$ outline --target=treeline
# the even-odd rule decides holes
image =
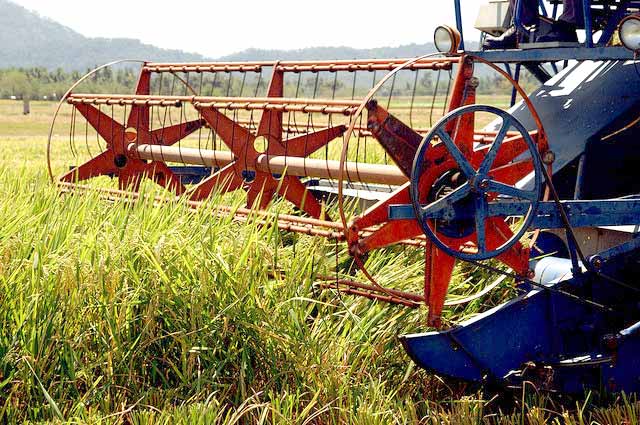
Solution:
[[[152,79],[152,93],[175,94],[190,94],[185,85],[192,87],[194,91],[203,95],[220,96],[265,96],[269,77],[246,74],[241,76],[237,74],[195,74],[191,73]],[[67,72],[60,68],[52,72],[44,68],[10,68],[0,70],[0,98],[6,99],[59,100],[69,88],[85,74],[78,71]],[[354,79],[353,74],[345,73],[334,74],[321,72],[302,77],[298,74],[292,74],[285,81],[285,97],[335,98],[363,97],[379,79],[373,80],[374,75],[363,74],[362,78]],[[378,96],[431,96],[436,90],[440,96],[450,89],[448,78],[440,80],[434,77],[433,72],[424,72],[417,75],[413,74],[403,75],[383,86],[379,92]],[[115,68],[107,67],[91,75],[78,90],[87,93],[133,93],[138,77],[139,70],[130,68]],[[496,74],[483,73],[480,77],[479,94],[503,94],[510,93],[511,87],[507,80]],[[530,74],[523,72],[521,76],[521,84],[527,92],[540,85]]]
[[[483,94],[502,94],[511,93],[512,88],[512,84],[502,76],[495,73],[480,78],[480,84],[478,88],[478,93]],[[527,71],[523,69],[520,74],[519,83],[526,93],[530,93],[542,84],[531,74]]]
[[[16,68],[0,69],[0,98],[7,99],[59,100],[73,84],[85,74],[78,71],[67,72],[60,68],[54,71],[50,71],[42,67],[34,68]],[[134,87],[138,77],[138,71],[131,69],[117,69],[105,68],[90,77],[83,85],[82,90],[99,93],[113,92],[128,93]]]

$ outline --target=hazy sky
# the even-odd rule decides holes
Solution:
[[[135,38],[160,47],[180,49],[214,57],[232,53],[251,47],[270,49],[294,49],[316,46],[378,47],[431,41],[434,28],[441,23],[455,24],[453,0],[370,0],[366,1],[340,0],[273,0],[269,1],[249,0],[67,0],[12,0],[27,8],[61,23],[89,37],[122,37]],[[472,28],[479,4],[487,0],[464,0],[464,28]],[[465,35],[476,41],[478,36],[476,31]]]

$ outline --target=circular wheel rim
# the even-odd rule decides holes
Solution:
[[[542,164],[537,147],[526,128],[513,116],[507,112],[489,105],[467,105],[452,111],[440,119],[423,140],[417,152],[412,168],[410,192],[412,205],[420,226],[425,234],[436,246],[449,255],[462,260],[469,261],[487,260],[503,253],[516,244],[528,230],[535,216],[542,193]],[[483,112],[496,115],[502,119],[502,125],[487,154],[476,171],[471,165],[445,130],[447,124],[465,114]],[[444,143],[451,156],[467,179],[467,181],[445,197],[435,201],[424,207],[420,201],[420,180],[424,164],[425,155],[436,135]],[[515,128],[525,141],[533,163],[533,190],[524,190],[493,180],[488,174],[509,128]],[[477,253],[462,252],[451,247],[441,240],[429,224],[434,215],[469,196],[473,197]],[[519,228],[505,243],[495,249],[487,249],[485,220],[489,218],[487,209],[488,201],[485,196],[488,192],[500,195],[516,196],[527,201],[529,207]]]

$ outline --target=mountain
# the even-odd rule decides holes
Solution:
[[[204,61],[212,59],[199,54],[159,48],[133,39],[119,38],[88,38],[63,25],[28,10],[8,0],[0,0],[0,68],[17,67],[44,67],[51,70],[62,68],[68,71],[74,70],[83,71],[89,68],[119,59],[140,59],[153,61],[172,62]],[[405,58],[417,56],[436,51],[432,43],[365,49],[358,49],[346,47],[315,47],[297,50],[269,50],[249,49],[220,58],[225,61],[270,60],[312,60],[335,59],[392,58]]]
[[[321,60],[340,59],[395,58],[406,58],[413,57],[435,52],[435,48],[432,42],[423,44],[412,44],[395,47],[386,47],[366,49],[358,49],[347,47],[316,47],[294,50],[271,50],[249,49],[219,58],[222,61],[271,60]]]
[[[111,39],[103,38],[88,38],[60,24],[26,9],[8,0],[0,0],[0,68],[13,67],[30,67],[41,66],[51,69],[62,68],[68,70],[83,70],[121,58],[134,59],[147,59],[157,61],[197,61],[205,59],[202,55],[158,48],[150,45],[144,44],[137,40],[122,38]]]

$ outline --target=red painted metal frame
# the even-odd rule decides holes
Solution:
[[[416,220],[401,220],[389,221],[388,212],[390,205],[408,203],[410,199],[408,183],[399,188],[388,198],[379,202],[349,224],[347,237],[350,251],[357,259],[371,250],[385,247],[420,235],[422,231]],[[422,137],[410,129],[378,106],[368,104],[368,127],[401,169],[406,173],[415,154]],[[455,264],[455,260],[427,241],[425,248],[425,266],[424,299],[429,308],[428,324],[435,327],[442,327],[441,316]],[[522,137],[515,136],[505,140],[491,172],[493,177],[514,184],[532,171],[532,164],[527,162],[510,163],[527,149]],[[473,115],[468,114],[457,121],[449,124],[446,129],[465,157],[477,168],[482,161],[489,146],[474,149],[475,133]],[[461,55],[448,110],[475,103],[475,91],[477,83],[473,76],[473,59]],[[445,172],[457,169],[442,143],[428,150],[424,174],[421,178],[421,185],[427,192]],[[510,267],[518,274],[525,275],[528,271],[529,249],[518,243],[509,250],[496,258]],[[488,248],[500,246],[514,234],[501,218],[488,219],[486,240]],[[474,249],[475,233],[463,238],[439,237],[449,245]],[[365,237],[360,231],[380,225],[378,229]],[[538,132],[531,134],[538,142]],[[404,148],[394,150],[393,144]]]
[[[131,156],[127,148],[130,143],[135,143],[170,146],[178,142],[203,126],[204,120],[196,120],[154,130],[150,130],[150,105],[132,105],[125,125],[118,123],[109,115],[92,105],[88,104],[76,104],[75,108],[100,135],[107,142],[107,149],[102,153],[70,171],[61,177],[60,181],[71,182],[76,182],[103,175],[118,176],[119,189],[128,189],[137,190],[143,178],[148,178],[179,195],[186,191],[179,178],[174,175],[167,165],[159,161],[144,161]],[[150,91],[150,82],[151,74],[147,72],[141,72],[136,89],[136,95],[148,95]]]
[[[387,69],[393,74],[402,61],[376,60],[364,61],[276,62],[197,64],[145,64],[142,69],[135,95],[70,95],[67,100],[85,117],[107,143],[107,151],[65,174],[61,179],[64,185],[100,175],[117,175],[120,189],[137,190],[142,178],[147,177],[178,194],[185,193],[185,188],[162,161],[144,161],[130,154],[129,143],[171,146],[205,125],[215,131],[237,159],[186,193],[192,203],[205,199],[215,190],[226,192],[242,189],[247,190],[248,206],[264,210],[276,194],[282,196],[313,218],[325,218],[322,205],[295,176],[276,177],[270,172],[256,171],[249,178],[246,164],[254,164],[260,155],[304,158],[346,133],[346,126],[323,128],[310,126],[299,136],[284,141],[283,113],[287,111],[356,114],[365,107],[357,102],[321,101],[310,99],[283,99],[285,72],[347,71]],[[348,224],[343,230],[352,254],[368,276],[360,257],[372,250],[399,243],[407,243],[425,247],[424,301],[429,307],[428,324],[438,327],[455,261],[425,239],[419,226],[414,220],[389,221],[388,208],[391,204],[405,204],[410,202],[408,182]],[[150,75],[155,72],[260,72],[263,67],[272,67],[273,71],[266,98],[211,98],[195,96],[150,96]],[[365,102],[368,113],[367,129],[359,128],[360,132],[376,137],[403,173],[409,177],[412,162],[422,136],[373,102]],[[447,110],[475,103],[476,80],[473,76],[474,59],[464,55],[458,58],[419,58],[405,64],[406,69],[451,69],[456,61],[458,69]],[[487,147],[477,146],[477,142],[491,142],[493,134],[474,131],[474,116],[463,116],[456,122],[450,123],[446,130],[472,164],[477,167],[484,157]],[[494,177],[513,184],[531,172],[531,165],[511,162],[527,148],[521,137],[514,136],[505,140],[491,172]],[[183,102],[191,103],[203,119],[155,130],[150,129],[150,107],[155,106],[181,106]],[[446,172],[455,169],[455,163],[441,143],[428,150],[427,169],[419,182],[426,192]],[[519,244],[497,258],[520,274],[527,273],[529,250]],[[488,223],[487,244],[489,249],[500,245],[513,234],[502,219],[494,218]],[[354,294],[372,290],[380,293],[373,298],[397,302],[400,292],[383,289],[369,276],[374,285],[351,288]],[[131,105],[125,125],[118,123],[95,105]],[[262,114],[258,123],[229,118],[222,110],[261,110]],[[474,248],[475,234],[462,238],[440,238],[453,246]],[[413,305],[422,297],[411,293],[402,304]],[[261,152],[254,145],[258,138],[265,138],[267,148]],[[539,145],[546,145],[544,132],[533,135]],[[348,134],[357,127],[353,119]],[[341,203],[340,210],[342,221],[346,223]],[[343,151],[343,163],[348,141]]]
[[[268,172],[256,171],[250,180],[246,178],[247,164],[252,164],[254,169],[260,155],[274,156],[307,157],[336,138],[342,136],[346,129],[343,125],[332,127],[298,136],[285,141],[283,137],[283,109],[264,110],[255,134],[239,123],[231,119],[214,107],[196,105],[196,108],[207,123],[220,137],[237,159],[232,163],[218,171],[198,185],[190,194],[190,200],[200,200],[209,196],[214,189],[230,192],[242,188],[247,191],[248,207],[256,206],[260,209],[265,209],[277,193],[311,216],[320,219],[324,214],[322,205],[307,189],[298,176],[284,175],[278,179]],[[273,74],[268,90],[268,98],[282,98],[284,89],[284,73],[276,70]],[[254,145],[256,140],[261,137],[266,141],[266,150],[259,152]]]

